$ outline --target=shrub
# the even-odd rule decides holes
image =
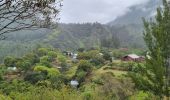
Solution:
[[[27,60],[26,61],[22,60],[18,60],[16,63],[16,67],[26,71],[30,69],[29,68],[33,65],[30,64],[32,63]]]
[[[10,97],[0,94],[0,99],[3,100],[12,100]]]
[[[50,58],[48,56],[44,56],[40,58],[40,63],[39,64],[43,66],[51,67],[52,65],[50,63]]]
[[[136,92],[133,96],[129,97],[129,100],[152,100],[150,99],[154,100],[158,100],[158,98],[152,94],[148,92],[138,91],[140,92]]]
[[[91,64],[90,62],[89,64],[89,62],[85,60],[81,60],[79,63],[78,67],[78,71],[84,71],[88,73],[90,73],[91,72],[93,68]]]
[[[50,59],[50,61],[54,61],[57,56],[57,53],[53,51],[49,51],[48,54],[47,54]]]
[[[47,73],[47,75],[48,77],[57,76],[60,74],[59,70],[55,68],[50,68],[43,66],[35,66],[34,69],[34,71],[41,72],[42,72],[46,71]]]
[[[85,92],[84,91],[83,96],[84,100],[93,100],[93,96],[91,92],[89,91]]]
[[[29,61],[33,66],[34,64],[39,62],[40,61],[39,57],[35,54],[31,53],[28,54],[23,57],[23,60]]]
[[[104,81],[100,78],[96,78],[98,79],[93,79],[92,82],[94,82],[96,84],[100,85],[104,85]]]
[[[33,84],[37,83],[39,81],[45,80],[47,77],[46,73],[41,73],[36,72],[28,74],[27,74],[24,79],[24,80],[29,82]]]
[[[76,77],[77,79],[80,83],[84,81],[87,74],[88,73],[84,71],[80,71],[76,73]]]
[[[37,54],[41,57],[42,56],[46,56],[48,52],[48,49],[44,48],[39,48],[37,53],[39,53]]]
[[[62,55],[58,56],[58,58],[59,62],[64,63],[66,62],[66,58],[63,56]]]
[[[8,56],[4,59],[4,62],[5,66],[10,67],[14,67],[15,65],[15,58]]]

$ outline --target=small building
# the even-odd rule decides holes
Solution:
[[[77,87],[79,84],[80,83],[76,80],[71,80],[71,82],[70,83],[73,88],[77,88]]]
[[[101,56],[105,55],[103,53],[99,53],[100,57]]]
[[[72,57],[73,59],[77,59],[78,54],[74,53]]]
[[[64,54],[65,55],[70,57],[73,56],[73,53],[70,51],[65,51],[63,52]]]
[[[122,61],[139,61],[140,62],[145,60],[145,57],[136,55],[137,54],[131,54],[127,55],[121,58]]]
[[[17,68],[15,67],[8,67],[7,70],[10,71],[17,71]]]

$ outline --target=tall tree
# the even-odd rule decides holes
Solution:
[[[61,0],[0,0],[0,36],[1,36],[5,33],[17,31],[25,29],[26,29],[45,28],[50,26],[51,24],[52,26],[52,20],[57,20],[57,18],[56,17],[59,12],[60,6],[63,6],[59,3],[61,3]]]
[[[169,66],[170,58],[170,6],[169,6],[167,1],[165,0],[163,0],[163,8],[158,8],[157,10],[157,14],[155,18],[156,19],[149,22],[148,23],[145,19],[144,21],[144,25],[145,29],[144,34],[144,39],[148,48],[150,57],[147,57],[146,60],[145,68],[137,73],[136,74],[135,78],[133,77],[136,81],[137,84],[140,89],[153,92],[154,94],[159,96],[161,98],[166,97],[164,96],[169,97],[169,89],[168,89],[170,85],[169,83],[170,81],[170,64]]]

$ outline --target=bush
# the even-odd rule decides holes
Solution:
[[[23,60],[29,61],[31,64],[31,65],[35,65],[34,64],[39,62],[40,61],[39,57],[35,54],[31,53],[28,54],[23,57]]]
[[[25,60],[25,61],[21,59],[20,61],[19,59],[16,63],[16,67],[18,68],[26,71],[29,70],[32,65],[30,64],[32,63],[27,60]]]
[[[53,51],[49,51],[48,54],[47,54],[50,59],[50,61],[54,61],[57,56],[57,53]]]
[[[35,66],[34,69],[34,71],[41,72],[45,72],[43,71],[47,72],[47,75],[48,77],[57,76],[60,74],[59,70],[55,68],[50,68],[43,66]]]
[[[104,81],[100,78],[96,78],[98,79],[93,79],[92,82],[94,82],[96,84],[100,85],[104,85]]]
[[[134,95],[129,98],[129,100],[152,100],[150,99],[154,100],[158,100],[158,98],[152,94],[148,92],[138,91],[140,92],[135,93]]]
[[[40,63],[39,64],[43,66],[51,67],[52,65],[50,63],[50,58],[48,56],[44,56],[40,58]]]
[[[4,59],[4,63],[6,67],[15,67],[15,58],[8,56]]]
[[[84,71],[80,71],[76,73],[76,77],[77,79],[80,83],[83,82],[84,82],[85,78],[87,74],[88,73]]]
[[[12,100],[10,97],[0,94],[0,99],[3,100]]]
[[[1,89],[1,90],[3,93],[4,94],[8,95],[12,92],[24,92],[28,91],[28,88],[32,86],[32,85],[26,82],[18,80],[14,79],[16,80],[14,80],[10,82],[5,81],[1,81],[0,85]]]
[[[83,96],[84,100],[93,100],[93,96],[91,92],[89,91],[85,92],[84,91]]]
[[[49,81],[50,81],[52,86],[50,86],[54,89],[58,89],[59,90],[66,84],[68,84],[69,80],[70,79],[66,79],[68,78],[63,75],[58,75],[60,76],[56,76],[50,77]]]
[[[39,48],[37,53],[39,53],[37,54],[41,57],[42,56],[46,56],[48,52],[48,49],[44,48]]]
[[[66,58],[64,56],[60,55],[58,58],[59,62],[64,63],[66,62]]]
[[[34,72],[34,73],[27,74],[24,79],[24,80],[29,82],[33,84],[37,83],[39,81],[45,80],[47,78],[47,74],[45,72],[43,73]]]
[[[78,67],[78,71],[84,71],[88,73],[90,73],[91,72],[93,68],[91,64],[90,62],[89,64],[89,62],[85,60],[81,60],[79,63]]]

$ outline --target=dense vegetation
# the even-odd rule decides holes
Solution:
[[[50,99],[59,100],[76,100],[82,100],[80,99],[89,100],[103,100],[118,99],[133,98],[135,95],[140,95],[147,95],[143,97],[147,98],[151,94],[146,94],[141,91],[136,92],[134,88],[134,84],[128,76],[127,78],[127,71],[133,71],[136,69],[132,65],[136,64],[132,62],[127,63],[115,60],[113,63],[110,59],[114,54],[115,50],[111,50],[109,54],[107,50],[87,50],[83,52],[78,52],[78,57],[76,62],[71,57],[66,55],[59,50],[52,48],[38,48],[33,52],[29,53],[19,58],[9,56],[4,59],[4,64],[1,65],[1,80],[0,84],[1,98],[18,100],[22,99],[23,100],[29,100],[33,99],[38,100],[52,100]],[[70,81],[72,80],[76,80],[80,83],[76,90],[76,88],[71,86]],[[124,54],[132,53],[136,51],[129,50],[128,52],[124,50]],[[13,66],[17,68],[16,70],[12,70]],[[122,56],[120,56],[115,59],[117,59]]]

